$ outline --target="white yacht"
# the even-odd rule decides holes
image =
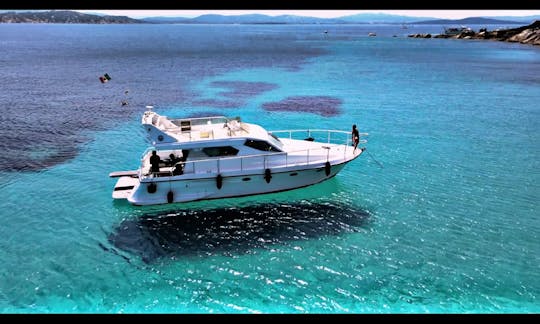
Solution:
[[[126,199],[130,203],[137,206],[162,204],[253,195],[284,191],[304,187],[318,183],[333,177],[349,162],[361,155],[365,148],[359,147],[355,149],[352,145],[350,132],[337,130],[292,130],[268,131],[256,124],[243,122],[239,118],[229,119],[223,116],[196,118],[174,119],[162,116],[153,111],[151,105],[143,114],[142,123],[152,144],[141,156],[140,167],[136,170],[111,172],[110,177],[119,177],[112,195],[113,199]],[[150,160],[153,150],[159,157],[159,165],[151,166]],[[360,138],[369,134],[360,132]],[[366,140],[360,139],[360,143],[366,143]]]

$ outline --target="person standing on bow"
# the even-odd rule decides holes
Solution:
[[[356,124],[353,124],[352,129],[352,142],[354,146],[354,149],[353,151],[354,153],[359,143],[359,132],[357,128],[356,129]]]

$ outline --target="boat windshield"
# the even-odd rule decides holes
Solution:
[[[282,150],[283,146],[283,144],[279,139],[278,137],[273,134],[269,132],[268,134],[270,135],[269,140],[270,143],[281,150]]]

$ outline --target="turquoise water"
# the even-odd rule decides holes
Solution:
[[[6,77],[0,80],[4,161],[0,181],[0,233],[1,241],[0,310],[4,313],[538,313],[540,309],[540,215],[539,210],[540,48],[502,42],[404,38],[397,26],[332,26],[326,35],[316,26],[213,26],[157,25],[153,26],[35,25],[0,25],[0,30],[0,58]],[[112,200],[111,193],[116,180],[108,177],[109,172],[137,168],[140,155],[148,145],[139,121],[146,104],[154,104],[159,113],[178,117],[214,114],[239,117],[269,129],[326,128],[349,130],[353,123],[369,134],[366,152],[331,180],[311,187],[283,193],[224,200],[143,208]],[[107,72],[113,79],[102,85],[97,78]],[[124,108],[118,103],[125,98],[130,104]],[[366,37],[375,27],[378,37]],[[284,110],[265,109],[273,104]],[[425,26],[429,33],[439,27]]]

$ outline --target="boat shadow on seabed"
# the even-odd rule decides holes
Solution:
[[[370,213],[347,204],[333,203],[314,203],[303,201],[291,204],[278,204],[270,203],[237,208],[233,207],[204,210],[182,210],[143,215],[133,219],[126,219],[120,223],[108,237],[108,241],[113,247],[138,256],[146,263],[151,263],[161,258],[174,258],[184,256],[234,255],[251,253],[255,249],[267,249],[280,244],[286,245],[290,241],[304,240],[320,236],[359,231],[369,223]]]

